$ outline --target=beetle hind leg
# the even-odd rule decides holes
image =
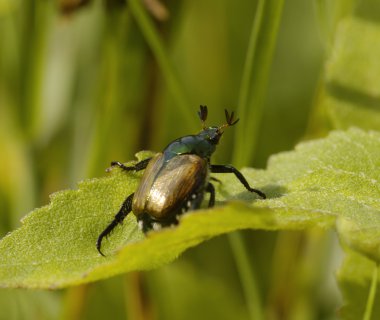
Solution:
[[[99,253],[103,256],[105,256],[104,255],[101,250],[101,245],[103,238],[108,236],[119,223],[120,225],[127,215],[131,212],[132,208],[132,202],[134,194],[133,192],[132,194],[128,196],[122,205],[119,211],[115,216],[113,220],[102,232],[99,236],[96,243],[96,247]]]
[[[208,183],[207,187],[206,188],[206,192],[209,192],[210,194],[209,202],[208,207],[210,208],[214,206],[215,202],[215,189],[213,185],[214,184]]]
[[[221,180],[211,176],[210,179],[211,180],[219,183],[222,184],[222,181]]]

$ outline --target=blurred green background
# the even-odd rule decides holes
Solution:
[[[85,178],[102,176],[111,160],[129,161],[141,149],[160,151],[170,141],[180,136],[197,132],[201,127],[196,113],[200,104],[209,106],[209,124],[221,124],[224,120],[224,108],[245,114],[238,126],[225,134],[213,162],[265,168],[266,161],[271,154],[290,149],[302,139],[323,134],[325,126],[316,102],[323,82],[325,61],[329,56],[337,21],[351,10],[353,1],[312,1],[296,0],[280,1],[172,1],[145,0],[143,8],[159,37],[162,51],[155,51],[146,31],[139,21],[138,11],[122,0],[89,1],[71,0],[50,1],[42,0],[0,0],[0,236],[20,225],[20,218],[34,208],[48,204],[51,192],[76,187],[76,183]],[[97,283],[53,292],[1,289],[0,294],[0,319],[103,319],[111,316],[116,319],[249,319],[249,313],[230,242],[225,235],[190,250],[172,264],[154,271],[128,274]],[[275,233],[250,231],[243,234],[257,279],[267,319],[333,319],[339,303],[331,267],[321,271],[307,264],[299,267],[305,274],[293,275],[298,256],[309,256],[313,242],[303,245],[304,233]],[[251,74],[263,67],[256,81],[261,84],[257,106],[254,100],[245,113],[239,101],[248,48],[254,22],[261,4],[266,2],[268,12],[278,5],[278,26],[268,38],[263,29],[256,50],[273,40],[274,47],[260,53],[268,58],[268,69],[256,58]],[[254,149],[249,161],[240,160],[233,155],[239,142],[241,147]],[[330,247],[330,236],[316,234],[314,239],[322,239]],[[284,254],[278,250],[279,242],[293,249]],[[317,256],[329,263],[334,262],[318,251]],[[257,122],[257,128],[252,135],[246,133]],[[277,21],[267,20],[268,26]]]

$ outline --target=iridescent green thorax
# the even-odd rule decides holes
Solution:
[[[217,127],[209,127],[202,130],[199,134],[186,136],[180,138],[175,140],[168,145],[165,149],[163,153],[166,160],[168,160],[177,155],[182,154],[195,154],[203,158],[209,158],[214,152],[221,136],[223,132]]]

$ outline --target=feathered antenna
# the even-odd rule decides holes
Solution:
[[[206,125],[205,127],[205,122],[207,118],[208,112],[207,106],[200,105],[200,111],[198,111],[198,115],[202,123],[202,128],[205,129]]]
[[[225,113],[226,119],[228,126],[232,126],[236,124],[239,120],[239,118],[234,121],[233,122],[234,118],[234,112],[230,113],[232,114],[230,116],[229,113],[225,108]]]
[[[235,120],[234,119],[234,112],[231,112],[231,115],[225,108],[225,111],[226,123],[220,126],[219,129],[220,130],[222,130],[227,127],[235,125],[239,120],[239,118]]]

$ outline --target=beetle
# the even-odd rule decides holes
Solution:
[[[220,126],[206,127],[205,122],[207,118],[208,111],[207,107],[201,105],[198,114],[202,124],[202,129],[198,134],[185,136],[172,141],[162,152],[139,162],[132,166],[126,166],[120,162],[116,161],[111,162],[111,167],[119,167],[125,171],[140,171],[145,169],[137,190],[126,198],[113,220],[101,233],[97,240],[96,247],[100,254],[104,256],[101,250],[101,244],[104,237],[108,236],[115,227],[132,211],[137,219],[139,228],[145,233],[151,230],[158,230],[164,227],[178,224],[179,216],[185,212],[199,208],[203,199],[205,192],[210,193],[208,207],[213,207],[215,202],[215,189],[210,180],[219,181],[215,178],[210,177],[210,173],[233,173],[248,191],[258,194],[263,200],[267,196],[261,191],[251,187],[241,172],[231,165],[215,165],[210,163],[210,157],[214,152],[225,128],[235,125],[240,119],[234,120],[234,112],[230,113],[225,109],[226,123]]]

